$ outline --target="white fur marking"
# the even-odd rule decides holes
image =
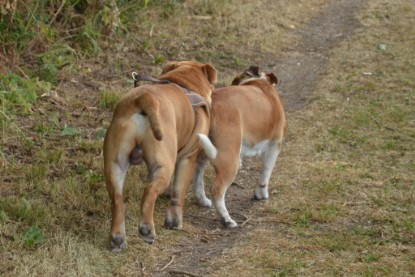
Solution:
[[[224,199],[224,197],[216,201],[215,205],[220,216],[224,218],[226,222],[229,222],[231,219],[226,207]]]
[[[262,171],[260,175],[259,183],[257,185],[255,189],[255,194],[258,199],[267,199],[269,196],[268,191],[269,181],[276,162],[278,158],[280,151],[281,151],[280,142],[271,142],[268,146],[263,158],[263,162]]]
[[[269,140],[266,140],[262,141],[252,147],[250,146],[246,143],[242,143],[241,151],[240,155],[243,156],[259,156],[266,152],[268,150],[270,141]]]
[[[227,226],[228,227],[233,228],[237,226],[237,224],[230,216],[227,210],[225,203],[225,198],[223,197],[214,202],[217,211],[220,216],[225,222]],[[226,194],[225,192],[224,195]]]
[[[203,134],[198,134],[200,142],[201,142],[203,148],[206,155],[210,160],[214,160],[215,159],[217,155],[217,151],[216,147],[215,147],[207,136]]]
[[[194,193],[197,200],[200,206],[205,207],[209,207],[209,209],[212,205],[212,201],[206,197],[205,191],[204,178],[205,164],[200,162],[197,166],[196,171],[194,178]]]
[[[121,165],[114,165],[114,171],[117,177],[118,188],[119,192],[122,192],[123,188],[123,186],[127,170],[122,168]]]
[[[132,118],[132,119],[135,124],[138,134],[138,136],[142,137],[145,133],[149,127],[149,122],[147,117],[138,113],[135,113]]]

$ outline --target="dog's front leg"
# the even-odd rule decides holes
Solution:
[[[173,172],[173,165],[166,166],[159,166],[152,174],[152,181],[145,190],[142,197],[141,206],[141,221],[139,225],[139,234],[144,241],[151,244],[155,241],[155,228],[153,218],[155,204],[157,197],[167,189]]]
[[[197,155],[195,154],[190,157],[184,158],[177,162],[174,182],[169,206],[167,212],[165,223],[165,227],[171,229],[182,229],[183,219],[183,206],[185,198],[186,193],[193,176],[196,164]]]
[[[127,246],[125,235],[125,218],[124,220],[125,206],[123,200],[123,186],[125,177],[128,167],[128,162],[123,163],[125,164],[113,163],[106,167],[105,173],[106,177],[106,184],[108,193],[111,200],[112,214],[112,221],[110,239],[110,246],[111,250],[116,251],[120,251]]]

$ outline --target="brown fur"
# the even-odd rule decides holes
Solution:
[[[162,138],[162,133],[159,120],[159,102],[156,101],[151,95],[152,94],[144,93],[136,99],[135,104],[138,112],[142,111],[142,115],[147,116],[154,136],[159,142]]]
[[[207,134],[209,126],[209,114],[203,106],[198,107],[195,112],[188,98],[179,86],[172,84],[151,84],[135,88],[122,98],[116,107],[104,141],[104,166],[107,188],[112,204],[112,224],[110,236],[110,245],[113,250],[122,250],[126,245],[123,194],[123,185],[126,172],[130,164],[137,164],[144,161],[149,171],[151,181],[144,191],[141,203],[141,219],[139,229],[139,233],[144,240],[150,243],[154,242],[155,232],[153,217],[154,206],[157,197],[167,189],[173,174],[175,171],[175,179],[172,190],[172,199],[167,211],[166,224],[167,228],[182,228],[182,208],[185,194],[193,174],[197,157],[201,149],[197,137],[198,133]],[[204,97],[207,102],[211,103],[211,93],[216,80],[216,71],[211,65],[186,61],[188,62],[171,62],[166,65],[160,78],[170,81],[190,89]]]
[[[286,131],[286,122],[283,105],[275,88],[278,81],[273,73],[265,74],[260,73],[258,67],[251,66],[248,70],[236,77],[232,86],[216,89],[212,95],[211,122],[209,136],[210,141],[213,145],[203,143],[206,153],[212,153],[212,149],[216,149],[216,155],[211,155],[210,160],[216,172],[215,180],[211,190],[214,204],[224,225],[235,228],[236,224],[230,217],[224,204],[227,187],[233,182],[239,168],[241,155],[262,155],[264,159],[263,171],[254,193],[255,199],[268,199],[268,183],[271,172],[282,146],[282,142]],[[199,164],[195,178],[195,194],[202,206],[210,206],[211,202],[204,194],[203,174],[207,159],[202,155],[199,160]]]

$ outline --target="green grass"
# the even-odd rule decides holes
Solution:
[[[0,75],[0,105],[2,109],[2,119],[6,119],[8,118],[7,114],[13,114],[17,113],[26,114],[30,113],[32,107],[40,95],[40,93],[49,90],[50,86],[47,82],[41,81],[37,78],[27,80],[13,73],[10,73],[6,75]]]
[[[415,176],[412,166],[415,153],[413,134],[415,115],[412,111],[415,103],[414,79],[415,61],[401,58],[413,55],[413,49],[410,45],[415,36],[415,30],[411,22],[400,20],[391,22],[390,17],[408,15],[415,12],[401,1],[396,7],[379,1],[370,3],[368,10],[361,14],[363,29],[332,52],[328,73],[320,84],[317,95],[319,99],[298,118],[308,117],[308,122],[293,118],[290,125],[296,134],[289,149],[290,157],[284,156],[286,161],[280,163],[284,170],[298,172],[299,165],[305,173],[299,176],[288,175],[302,183],[307,180],[307,187],[292,183],[292,194],[302,198],[301,202],[291,205],[304,207],[293,219],[296,227],[316,228],[321,222],[328,230],[316,237],[316,242],[335,256],[330,257],[334,274],[377,276],[381,275],[408,276],[414,273],[413,253],[414,247],[413,241],[415,233],[412,228],[414,220]],[[327,259],[327,253],[321,251],[315,254],[315,259]],[[300,149],[303,164],[295,163],[296,154]],[[386,43],[386,50],[377,49],[378,43]],[[300,140],[311,141],[304,138],[312,138],[311,145],[306,145]],[[309,122],[317,122],[311,129]],[[318,272],[318,266],[309,272]],[[293,271],[300,274],[300,267]],[[285,169],[287,162],[291,169]],[[362,74],[371,71],[372,75]],[[322,216],[322,220],[313,220]]]
[[[204,246],[199,237],[206,230],[186,223],[184,232],[163,229],[166,199],[158,199],[155,214],[158,241],[153,245],[144,244],[137,235],[140,201],[148,171],[142,167],[133,167],[128,174],[125,187],[127,207],[126,222],[129,247],[122,253],[115,255],[107,250],[110,219],[110,207],[102,172],[102,142],[114,105],[132,86],[130,72],[137,69],[156,76],[164,60],[183,58],[212,62],[220,71],[220,83],[229,83],[230,76],[258,57],[277,57],[298,38],[286,26],[300,26],[309,18],[312,5],[317,12],[324,1],[284,1],[280,0],[260,17],[249,15],[253,2],[233,6],[232,1],[191,1],[187,3],[166,1],[119,2],[121,24],[113,30],[105,29],[113,23],[108,8],[89,10],[78,1],[67,1],[62,14],[51,28],[46,28],[56,11],[42,16],[35,1],[29,5],[30,10],[25,21],[20,7],[15,26],[6,37],[4,31],[7,27],[2,20],[0,40],[13,42],[9,49],[19,60],[28,62],[25,66],[0,64],[0,70],[8,69],[0,77],[0,192],[0,276],[38,275],[135,276],[139,274],[165,274],[159,270],[176,255],[172,268],[183,259],[192,259],[212,276],[410,276],[415,274],[415,113],[415,66],[413,44],[415,37],[415,9],[404,0],[391,4],[382,0],[372,0],[359,15],[362,27],[330,53],[328,69],[319,82],[316,101],[304,110],[288,114],[289,135],[271,183],[272,196],[269,201],[252,206],[255,217],[235,233],[237,240],[231,244],[233,233],[217,238],[225,244],[220,250],[216,244],[205,243],[207,259],[196,260],[193,254],[179,252],[187,245]],[[62,106],[39,96],[54,89],[68,104]],[[58,35],[72,20],[78,28],[66,40]],[[188,198],[186,207],[190,212],[199,211]],[[41,46],[39,52],[27,52],[31,45]],[[41,29],[41,45],[33,33]],[[277,26],[264,19],[271,16]],[[80,84],[92,82],[86,89]],[[386,45],[385,50],[379,49],[378,44]],[[77,8],[80,16],[73,16]],[[258,30],[268,33],[263,37]],[[208,217],[214,218],[214,211]]]
[[[101,94],[100,101],[100,105],[101,107],[110,108],[115,108],[116,104],[117,104],[121,97],[117,92],[111,91],[103,91]]]

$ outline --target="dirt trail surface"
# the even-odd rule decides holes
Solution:
[[[256,228],[271,228],[278,232],[283,231],[285,227],[284,222],[261,220],[267,215],[262,215],[259,209],[264,202],[253,201],[252,198],[254,185],[258,178],[261,167],[259,159],[245,159],[241,169],[234,184],[229,188],[226,199],[229,212],[239,226],[232,230],[222,229],[217,219],[214,209],[202,209],[196,206],[191,199],[187,200],[184,217],[184,226],[189,225],[203,231],[199,234],[190,233],[178,246],[170,261],[160,261],[160,267],[164,270],[155,272],[147,272],[153,276],[198,276],[217,275],[221,270],[209,267],[209,261],[220,257],[238,259],[232,255],[232,248],[243,241],[246,236],[255,232]],[[271,57],[263,64],[276,73],[280,81],[279,88],[289,117],[289,113],[304,108],[313,97],[314,91],[321,75],[325,73],[329,51],[350,35],[360,25],[354,14],[365,5],[365,0],[340,0],[334,1],[317,16],[311,20],[306,28],[293,30],[303,37],[299,43],[288,50],[285,57]],[[277,196],[276,191],[278,184],[270,184],[270,202]],[[279,173],[276,168],[274,175]],[[210,179],[208,185],[214,180]]]
[[[287,112],[304,108],[312,98],[315,87],[321,74],[324,74],[328,58],[329,50],[335,47],[340,42],[348,37],[359,25],[359,23],[353,14],[362,7],[365,1],[361,0],[339,1],[335,1],[316,17],[312,19],[307,28],[296,31],[303,37],[299,44],[293,47],[286,57],[278,59],[272,67],[273,70],[281,81],[279,87]]]

